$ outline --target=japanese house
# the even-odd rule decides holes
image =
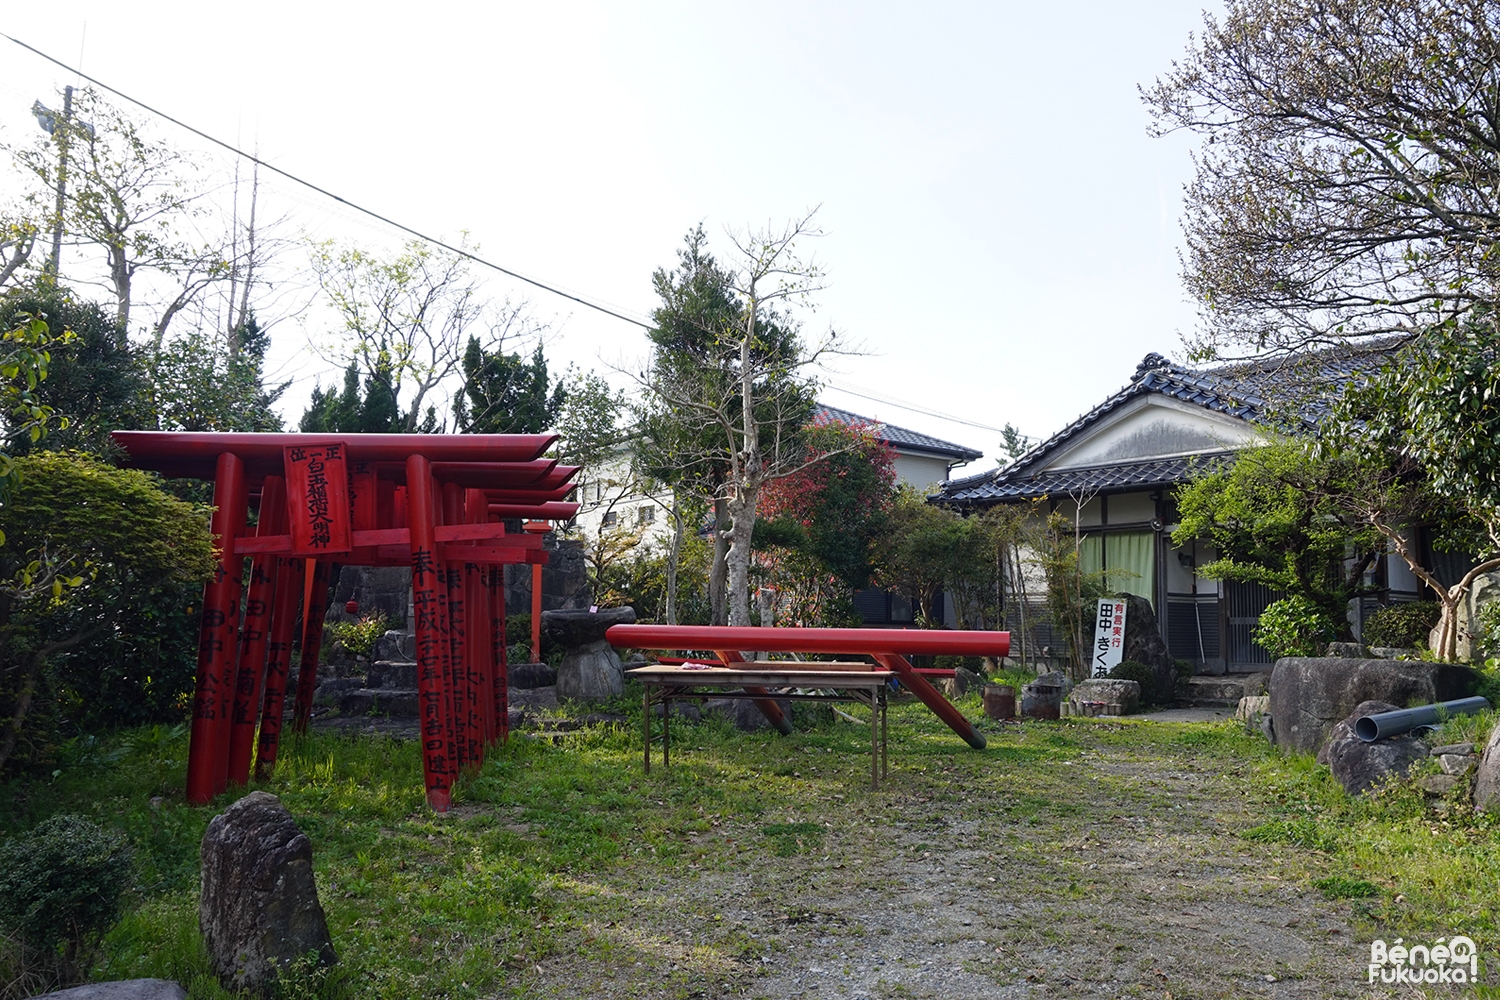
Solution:
[[[1084,533],[1079,556],[1085,572],[1106,570],[1112,587],[1150,600],[1173,657],[1190,661],[1203,674],[1265,670],[1270,658],[1250,637],[1261,611],[1279,595],[1266,586],[1203,578],[1196,569],[1216,556],[1203,542],[1177,547],[1170,536],[1176,527],[1175,490],[1198,469],[1261,441],[1264,426],[1308,430],[1327,412],[1329,399],[1388,359],[1393,342],[1299,356],[1194,369],[1148,353],[1127,385],[1004,468],[944,483],[929,500],[964,512],[1001,504],[1032,503],[1076,517]],[[1381,557],[1366,580],[1382,589],[1384,601],[1414,600],[1426,595],[1400,557]],[[1023,608],[1006,607],[1006,626],[1017,628]],[[1040,602],[1027,610],[1033,623],[1041,618]],[[1351,608],[1356,633],[1365,608]]]

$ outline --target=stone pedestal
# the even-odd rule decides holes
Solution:
[[[606,700],[623,694],[623,667],[617,655],[608,643],[603,639],[569,649],[558,668],[556,687],[558,698],[583,701]]]
[[[565,649],[564,657],[557,670],[556,693],[559,698],[584,701],[606,700],[623,694],[623,667],[615,651],[603,637],[612,625],[634,623],[636,616],[630,607],[597,611],[549,611],[543,613],[542,630],[548,641]]]

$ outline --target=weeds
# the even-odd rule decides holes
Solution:
[[[994,852],[999,887],[1019,877],[1060,904],[1105,898],[1115,887],[1104,872],[1057,862],[1101,834],[1136,839],[1145,851],[1168,842],[1182,871],[1209,870],[1229,852],[1257,859],[1252,869],[1329,906],[1341,906],[1366,936],[1417,938],[1464,932],[1492,953],[1500,941],[1491,895],[1500,874],[1500,823],[1450,802],[1435,807],[1408,786],[1353,800],[1310,757],[1285,757],[1233,724],[1162,726],[1114,718],[1017,725],[980,721],[990,749],[972,752],[921,706],[898,700],[891,709],[890,781],[875,793],[868,788],[868,730],[819,712],[799,716],[797,734],[741,733],[721,721],[673,722],[673,766],[641,773],[639,691],[607,707],[626,721],[569,733],[562,743],[516,736],[455,787],[453,812],[437,817],[424,807],[417,744],[381,737],[320,734],[286,742],[275,778],[257,787],[278,794],[314,844],[317,883],[341,961],[334,972],[295,973],[282,984],[285,998],[473,998],[531,992],[536,966],[644,971],[685,994],[724,995],[766,945],[707,912],[696,918],[670,888],[689,876],[776,876],[810,883],[827,875],[829,855],[900,867],[936,865],[957,843]],[[91,979],[171,977],[197,998],[222,999],[197,932],[197,849],[205,824],[240,791],[199,809],[183,802],[187,733],[158,727],[116,737],[44,781],[11,783],[0,796],[0,833],[21,833],[57,812],[79,813],[124,832],[135,849],[134,885],[125,916],[105,937]],[[696,937],[681,951],[652,922],[679,912]],[[1442,740],[1465,743],[1491,721],[1473,717],[1446,722]],[[9,981],[24,973],[0,941],[0,971]],[[973,695],[958,706],[971,718],[981,718]],[[603,993],[580,981],[574,995]]]

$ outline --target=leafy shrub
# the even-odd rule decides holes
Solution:
[[[62,949],[64,960],[69,962],[113,925],[119,913],[120,899],[131,878],[132,859],[125,837],[76,815],[60,814],[41,823],[26,834],[0,845],[0,923],[36,950],[54,956]]]
[[[1440,605],[1434,601],[1421,601],[1393,605],[1379,609],[1366,620],[1362,628],[1361,639],[1365,645],[1376,647],[1408,647],[1425,646],[1432,628],[1436,626],[1441,612]]]
[[[1170,705],[1176,698],[1175,684],[1159,678],[1150,666],[1137,661],[1125,660],[1111,669],[1108,676],[1114,679],[1131,680],[1140,684],[1142,705]]]
[[[382,612],[377,611],[373,614],[364,616],[352,622],[337,622],[328,624],[328,630],[333,639],[340,642],[349,653],[368,658],[372,653],[375,643],[389,627],[389,618]]]
[[[942,655],[934,658],[934,665],[940,669],[957,669],[962,668],[974,673],[984,675],[984,658],[977,656]]]
[[[1309,599],[1299,595],[1293,595],[1273,602],[1263,611],[1253,632],[1253,640],[1264,648],[1273,660],[1291,656],[1316,656],[1321,654],[1325,646],[1337,636],[1337,630],[1332,619]]]
[[[531,615],[527,613],[506,616],[505,633],[506,645],[510,646],[519,643],[529,643],[531,636]]]

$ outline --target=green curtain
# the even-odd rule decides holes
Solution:
[[[1103,556],[1108,585],[1117,592],[1139,595],[1154,603],[1155,553],[1155,532],[1114,533],[1103,535]]]
[[[1097,534],[1090,534],[1082,537],[1079,547],[1079,569],[1086,579],[1090,574],[1096,574],[1104,570],[1104,547],[1101,540],[1101,536]]]

